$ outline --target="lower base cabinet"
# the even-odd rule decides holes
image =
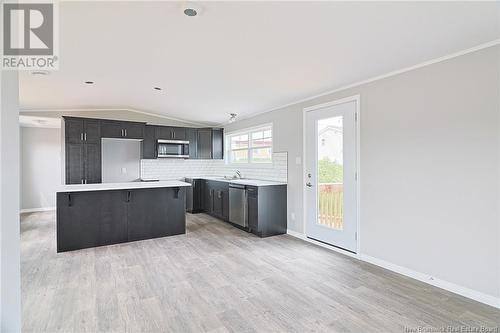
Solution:
[[[157,188],[147,189],[76,192],[65,192],[57,193],[57,252],[61,252],[138,240],[175,235],[185,233],[185,188]]]
[[[167,191],[161,188],[154,189],[134,190],[127,193],[127,199],[128,205],[127,209],[128,213],[127,219],[128,223],[128,241],[141,240],[185,233],[185,206],[181,204],[177,204],[176,201],[181,201],[171,191]],[[180,221],[184,219],[184,223],[165,223],[168,221]]]
[[[229,184],[226,182],[221,182],[209,180],[204,180],[202,184],[202,193],[200,197],[202,202],[203,211],[213,216],[221,219],[227,221],[229,220]]]
[[[260,237],[267,237],[282,234],[286,234],[287,230],[287,189],[286,185],[276,185],[274,186],[261,186],[263,187],[250,186],[246,186],[247,194],[248,224],[249,231]]]
[[[247,199],[247,212],[248,228],[239,227],[261,237],[265,237],[287,233],[287,185],[255,186],[246,185]],[[222,182],[214,180],[208,180],[198,179],[200,185],[198,189],[199,193],[196,196],[194,190],[191,198],[193,207],[200,207],[189,212],[198,213],[203,212],[220,219],[229,222],[229,186],[228,182]]]

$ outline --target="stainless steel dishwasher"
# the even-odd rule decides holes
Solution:
[[[242,185],[230,183],[229,186],[229,222],[239,225],[243,227],[247,227],[248,225],[247,200],[247,196],[246,187]]]

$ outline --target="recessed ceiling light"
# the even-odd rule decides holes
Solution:
[[[37,71],[33,71],[30,73],[34,76],[45,76],[49,74],[49,72],[44,70],[35,70]]]
[[[94,84],[94,81],[85,81],[85,84],[89,84],[90,85]]]
[[[186,16],[193,17],[197,15],[197,11],[195,9],[191,8],[186,8],[184,11],[184,13]]]
[[[196,3],[191,2],[187,2],[182,6],[183,14],[189,17],[194,17],[200,14],[201,12],[201,7]]]
[[[160,91],[163,89],[160,87],[153,87],[154,90]]]

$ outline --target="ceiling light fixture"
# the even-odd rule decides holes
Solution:
[[[91,85],[94,84],[94,81],[85,81],[85,84]]]
[[[230,113],[230,115],[229,122],[232,123],[236,121],[237,114],[235,113]]]
[[[194,17],[200,14],[201,10],[200,6],[197,4],[189,2],[188,2],[184,4],[182,9],[184,14],[185,15],[189,17]]]

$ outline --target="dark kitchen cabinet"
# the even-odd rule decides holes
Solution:
[[[214,188],[213,207],[213,212],[212,210],[213,215],[214,215],[218,217],[222,217],[223,213],[223,199],[224,195],[222,190],[218,188]]]
[[[97,183],[101,183],[101,156],[100,121],[95,119],[88,119],[68,117],[64,117],[65,141],[65,164],[66,184]]]
[[[101,123],[101,131],[102,137],[107,138],[123,138],[124,134],[122,123],[118,121],[107,120],[103,120]]]
[[[80,184],[84,182],[84,147],[83,143],[65,143],[65,164],[66,184]]]
[[[212,159],[212,130],[210,129],[198,129],[197,144],[197,159]]]
[[[57,251],[61,252],[137,240],[174,235],[185,233],[185,188],[167,187],[123,190],[86,191],[78,192],[57,192],[56,228],[57,232]]]
[[[60,252],[111,244],[127,241],[126,209],[123,191],[100,191],[98,192],[81,192],[57,193],[57,251]]]
[[[57,217],[56,221],[57,225],[57,250],[58,252],[98,246],[99,229],[98,216],[99,210],[94,208],[101,205],[101,196],[89,196],[83,193],[57,193]]]
[[[124,125],[125,134],[125,138],[130,139],[144,139],[144,135],[145,125],[144,123],[139,123],[125,122]]]
[[[187,139],[186,132],[186,128],[178,127],[174,127],[172,128],[173,138],[175,140],[185,140]]]
[[[214,188],[211,184],[213,183],[211,181],[205,180],[202,184],[202,197],[203,209],[206,213],[211,214],[212,214],[213,210],[213,196]]]
[[[281,234],[285,234],[287,230],[287,189],[286,185],[275,185],[271,186],[264,186],[260,187],[252,186],[247,186],[247,198],[248,220],[248,225],[249,231],[261,237],[266,237]]]
[[[257,231],[258,229],[258,200],[257,191],[251,192],[250,193],[247,189],[247,199],[248,221],[248,226],[251,231]]]
[[[99,225],[98,245],[109,245],[128,241],[127,229],[128,231],[127,223],[126,192],[122,190],[118,191],[103,191],[99,193],[101,203],[100,209],[100,213],[97,220]]]
[[[194,128],[187,128],[186,131],[187,140],[189,141],[189,158],[192,159],[197,159],[197,150],[198,134],[198,130]]]
[[[102,182],[101,161],[101,144],[93,144],[87,143],[83,145],[84,147],[84,175],[85,175],[84,179],[86,184],[94,184]]]
[[[215,216],[224,220],[229,220],[229,184],[226,182],[216,182],[217,186],[216,187],[214,199],[214,214]]]
[[[286,233],[287,229],[287,185],[282,185],[256,186],[246,185],[247,215],[248,225],[247,230],[261,237],[267,237]],[[200,210],[192,210],[193,214],[201,211],[225,221],[229,221],[229,212],[230,206],[229,199],[229,183],[225,181],[209,180],[199,179],[202,185],[200,193],[201,201]]]
[[[197,130],[197,159],[223,159],[223,129],[215,128],[201,128]]]
[[[227,221],[229,218],[229,184],[226,182],[213,181],[209,180],[205,180],[202,184],[203,184],[202,193],[202,207],[205,212],[211,215],[216,217]]]
[[[157,130],[156,126],[146,125],[145,128],[144,136],[144,140],[142,142],[142,158],[145,159],[156,159],[157,157],[157,147],[156,130]]]
[[[178,127],[173,127],[159,126],[157,132],[157,137],[158,139],[169,140],[186,140],[186,128]]]
[[[88,119],[84,120],[84,126],[85,130],[84,139],[85,143],[97,144],[101,144],[100,122],[101,121],[94,119]]]
[[[113,138],[136,139],[144,139],[145,123],[129,122],[123,121],[105,120],[101,120],[101,136],[105,138]]]
[[[185,202],[184,188],[149,188],[151,189],[131,190],[127,191],[127,200],[128,241],[147,239],[185,233]]]
[[[203,184],[205,181],[201,179],[189,178],[185,178],[185,182],[191,184],[191,187],[186,187],[186,211],[192,213],[198,213],[204,211],[203,202],[203,190],[204,186]]]
[[[65,130],[65,142],[66,144],[71,143],[82,143],[84,138],[84,123],[83,119],[73,118],[64,118]]]
[[[223,159],[223,129],[212,129],[212,159]]]
[[[100,129],[100,124],[99,120],[95,119],[89,119],[68,117],[64,117],[65,129],[65,143],[100,143],[101,136]]]

